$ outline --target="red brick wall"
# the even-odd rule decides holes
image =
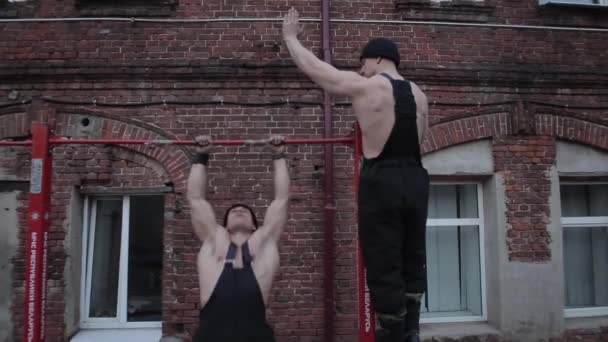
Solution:
[[[135,147],[131,149],[102,146],[68,146],[54,148],[53,200],[49,272],[49,305],[47,309],[50,339],[61,341],[64,335],[65,300],[63,271],[67,252],[62,246],[67,232],[65,227],[72,188],[76,186],[145,188],[173,185],[176,196],[170,195],[166,210],[170,214],[165,222],[165,244],[169,251],[165,256],[163,283],[165,297],[163,310],[166,333],[186,335],[197,326],[199,300],[195,258],[199,245],[192,233],[184,195],[185,177],[188,171],[187,152],[180,148]],[[286,229],[280,251],[283,266],[270,299],[269,314],[278,334],[285,341],[322,336],[323,220],[322,148],[318,146],[288,147],[294,196],[290,210],[290,223]],[[248,109],[224,107],[225,116],[215,124],[209,109],[195,110],[180,107],[178,119],[167,125],[182,125],[174,129],[183,138],[193,138],[194,134],[210,132],[217,137],[235,138],[242,137],[261,138],[277,132],[295,137],[319,136],[319,111],[315,109],[282,109],[278,110]],[[210,161],[209,197],[216,209],[216,215],[221,218],[227,206],[236,201],[251,202],[261,220],[272,197],[271,159],[269,153],[259,148],[229,147],[216,150]],[[352,319],[356,286],[354,282],[354,217],[352,199],[352,168],[350,147],[336,147],[336,198],[341,209],[336,230],[338,308],[345,313],[337,313],[336,326],[342,336],[352,336],[356,322]],[[132,122],[124,123],[132,113],[111,114],[109,110],[104,116],[63,114],[64,109],[58,108],[52,118],[54,134],[61,136],[83,137],[83,132],[94,137],[119,138],[175,138],[176,135],[154,135],[152,121],[141,122],[139,117]],[[90,118],[91,126],[103,129],[87,131],[77,125],[83,117]],[[15,300],[22,303],[23,273],[19,273],[14,290],[22,295]],[[22,308],[15,304],[14,319],[17,324],[16,331],[20,331]],[[188,120],[203,121],[200,125],[214,127],[208,130],[192,125]],[[338,123],[335,135],[350,133],[350,127],[342,129]],[[16,264],[23,264],[24,253],[17,256]],[[27,178],[28,169],[23,167],[21,174]],[[290,120],[300,120],[286,127]],[[274,123],[265,123],[271,116]],[[81,113],[86,111],[70,110]]]
[[[550,224],[550,215],[549,200],[551,193],[551,180],[550,169],[555,159],[555,140],[549,137],[537,136],[533,137],[508,137],[495,139],[493,147],[496,171],[504,176],[506,197],[507,239],[510,261],[543,262],[550,260],[551,252],[549,245],[552,239],[546,225]]]
[[[548,342],[603,342],[608,340],[608,328],[596,328],[594,329],[578,329],[568,330],[559,338],[551,338]],[[490,334],[486,335],[473,335],[460,338],[439,338],[425,339],[424,342],[508,342],[513,340],[504,339],[494,334]]]
[[[589,342],[604,341],[608,341],[608,327],[602,327],[604,328],[592,329],[583,329],[569,330],[565,333],[563,338],[553,340],[550,342]]]
[[[23,307],[25,276],[25,253],[26,229],[28,221],[28,194],[24,191],[17,194],[18,238],[20,243],[12,260],[13,265],[12,282],[10,289],[2,289],[2,291],[11,291],[13,296],[11,310],[13,314],[12,320],[13,326],[13,333],[16,337],[14,341],[20,341],[22,337],[16,335],[21,334]],[[10,179],[21,179],[25,180],[29,174],[30,164],[30,157],[29,148],[25,147],[2,147],[0,150],[0,174]],[[19,131],[18,127],[22,124],[17,120],[6,120],[10,115],[0,116],[0,129],[6,137]]]
[[[25,285],[25,274],[26,270],[25,263],[25,256],[26,252],[24,247],[25,243],[21,243],[14,257],[13,266],[13,279],[12,288],[14,294],[12,307],[13,319],[13,334],[16,335],[15,341],[20,341],[22,336],[23,316],[23,302]],[[22,193],[18,195],[19,206],[18,210],[19,226],[19,241],[25,241],[27,237],[25,227],[27,227],[28,219],[28,197],[27,193]],[[20,314],[17,318],[16,314]]]
[[[43,96],[91,103],[83,106],[61,104],[0,106],[0,137],[25,135],[31,121],[48,121],[57,136],[109,138],[188,139],[204,132],[218,138],[260,138],[275,134],[306,138],[323,134],[322,110],[317,106],[256,108],[234,105],[170,105],[106,107],[92,104],[173,100],[196,101],[222,98],[226,101],[275,101],[294,100],[321,101],[321,91],[293,67],[281,42],[280,22],[160,23],[100,22],[20,23],[1,24],[0,43],[0,104]],[[477,139],[493,139],[497,171],[505,174],[510,260],[526,262],[546,262],[549,258],[547,171],[553,161],[557,137],[608,150],[607,84],[604,33],[369,23],[332,23],[332,51],[336,66],[356,70],[360,48],[371,36],[384,35],[397,41],[403,58],[403,74],[423,86],[431,104],[431,132],[423,147],[426,153]],[[51,342],[65,340],[65,222],[73,186],[153,187],[174,186],[166,204],[163,317],[165,334],[187,335],[196,325],[198,302],[195,259],[198,244],[192,234],[184,195],[189,151],[183,148],[125,147],[58,147],[55,152],[54,196],[48,318]],[[320,146],[300,146],[288,148],[294,196],[290,211],[290,221],[281,242],[282,267],[271,296],[269,314],[280,341],[322,341],[323,331],[323,152]],[[320,2],[247,1],[160,1],[148,6],[92,6],[83,1],[40,1],[0,5],[0,17],[157,16],[168,18],[205,18],[238,17],[279,18],[291,4],[306,18],[320,18]],[[336,333],[338,341],[353,341],[356,330],[355,230],[351,148],[335,146],[337,224],[335,236]],[[261,220],[272,194],[269,155],[258,149],[230,147],[218,149],[211,158],[209,195],[219,217],[234,200],[251,202]],[[488,23],[608,27],[605,15],[591,10],[538,8],[533,1],[486,0]],[[394,20],[413,15],[406,9],[395,10],[396,0],[369,1],[332,1],[332,18]],[[336,107],[333,114],[334,136],[350,134],[353,118],[350,108]],[[23,248],[16,264],[14,321],[20,326],[23,289]],[[317,54],[321,52],[320,23],[305,23],[304,44]],[[1,159],[0,165],[25,178],[30,171],[27,155]],[[426,4],[420,18],[432,19],[438,9]],[[81,118],[92,119],[90,128],[80,126]],[[446,14],[460,20],[452,8]]]

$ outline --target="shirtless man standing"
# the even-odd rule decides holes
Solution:
[[[428,103],[426,97],[416,84],[404,79],[397,70],[400,60],[398,49],[392,41],[382,38],[372,39],[364,48],[360,57],[361,65],[360,73],[341,71],[320,60],[311,52],[302,46],[297,37],[301,30],[297,11],[291,8],[283,20],[283,38],[291,56],[297,67],[328,93],[350,97],[356,118],[362,130],[364,158],[360,175],[359,210],[359,236],[372,302],[378,314],[381,329],[376,332],[377,341],[406,342],[419,342],[420,301],[426,289],[426,261],[425,238],[429,185],[428,173],[422,166],[419,146],[428,127]]]
[[[206,167],[212,142],[208,136],[201,136],[196,139],[198,143],[196,156],[188,179],[187,194],[191,209],[191,217],[194,230],[202,243],[198,256],[198,269],[201,307],[199,328],[192,341],[197,342],[275,342],[273,331],[266,321],[265,309],[274,276],[279,268],[279,256],[277,244],[287,220],[287,213],[290,181],[285,156],[284,137],[274,137],[269,140],[269,144],[273,149],[274,181],[275,197],[266,212],[263,225],[259,227],[254,212],[249,206],[242,204],[235,204],[226,211],[222,225],[218,224],[210,203],[206,200],[207,172]]]

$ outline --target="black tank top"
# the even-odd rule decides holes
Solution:
[[[378,157],[373,160],[392,159],[406,159],[414,161],[421,165],[421,157],[417,127],[416,103],[412,92],[411,85],[409,81],[396,80],[387,74],[383,73],[381,75],[387,78],[391,83],[393,90],[393,95],[395,102],[395,122],[388,139],[382,151]]]
[[[233,243],[230,244],[226,258],[226,263],[212,294],[209,300],[200,312],[200,325],[193,341],[202,342],[271,342],[275,341],[272,330],[266,320],[265,306],[261,291],[251,265],[252,259],[248,246],[248,242],[242,245],[243,263],[243,268],[234,268],[233,264],[238,247]]]

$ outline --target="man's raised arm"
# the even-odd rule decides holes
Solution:
[[[354,96],[364,91],[364,87],[367,79],[354,72],[346,71],[341,71],[329,64],[322,61],[318,58],[301,44],[297,37],[300,31],[298,12],[292,7],[284,18],[283,27],[283,35],[285,43],[293,60],[300,70],[310,77],[316,83],[325,90],[336,95],[350,96]]]
[[[210,138],[206,136],[199,136],[196,139],[200,146],[197,149],[197,154],[190,172],[187,185],[187,196],[191,210],[191,219],[195,232],[201,241],[213,239],[219,227],[217,223],[215,215],[210,203],[206,200],[205,196],[207,184],[207,173],[206,166],[208,159],[211,142]]]
[[[287,213],[289,201],[289,192],[290,182],[288,170],[284,152],[284,138],[280,136],[271,137],[270,143],[273,147],[274,185],[275,196],[266,212],[263,225],[260,229],[260,233],[272,241],[278,241],[287,221]]]

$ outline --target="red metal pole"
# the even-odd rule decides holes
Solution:
[[[50,192],[52,170],[51,157],[49,151],[49,132],[47,126],[35,123],[32,127],[32,158],[29,203],[26,254],[26,287],[24,305],[24,342],[43,342],[45,337],[44,314],[46,303],[46,274],[48,242],[48,230],[50,219]]]
[[[357,248],[357,256],[359,313],[359,342],[375,342],[375,313],[372,305],[368,286],[366,280],[366,271],[363,262],[360,245],[358,243]],[[362,155],[362,136],[360,128],[357,123],[355,126],[355,158],[354,162],[355,196],[358,199],[359,192],[360,162]],[[358,210],[356,216],[358,219]]]
[[[324,156],[325,166],[324,189],[325,200],[324,203],[325,212],[324,243],[325,241],[324,276],[324,342],[331,342],[335,341],[335,297],[334,280],[335,246],[334,239],[336,207],[334,197],[334,167],[333,146],[324,145]],[[331,32],[330,27],[331,21],[330,4],[330,0],[323,0],[321,5],[323,61],[328,64],[332,65],[331,42]],[[332,95],[328,92],[324,90],[323,95],[324,137],[331,137],[333,129],[332,106]]]
[[[128,139],[124,140],[118,139],[63,139],[53,138],[49,142],[54,145],[67,144],[136,144],[151,145],[155,144],[162,145],[195,145],[196,142],[189,140],[148,140]],[[302,139],[286,139],[285,144],[322,144],[345,143],[353,143],[353,137],[343,137],[341,138],[324,138]],[[262,145],[267,144],[267,140],[265,139],[254,140],[244,139],[240,139],[236,140],[217,140],[213,141],[213,145]]]
[[[69,139],[54,137],[48,140],[51,145],[87,144],[129,145],[195,145],[196,143],[191,140],[153,140],[131,139]],[[336,143],[353,144],[353,137],[341,137],[339,138],[327,138],[295,139],[286,139],[285,144],[332,144]],[[213,141],[213,145],[263,145],[267,143],[267,139],[253,140],[244,140],[217,140]],[[0,141],[0,146],[29,146],[33,144],[29,139],[28,141]]]
[[[32,145],[32,141],[30,140],[26,140],[28,141],[0,141],[0,146],[30,146]]]
[[[41,341],[46,341],[46,313],[48,285],[48,279],[47,275],[48,265],[48,248],[49,234],[51,219],[51,204],[52,182],[52,171],[53,157],[49,146],[46,150],[47,151],[46,158],[43,164],[43,187],[45,214],[43,217],[43,249],[42,264],[41,311]],[[44,125],[45,130],[48,132],[48,126]]]

